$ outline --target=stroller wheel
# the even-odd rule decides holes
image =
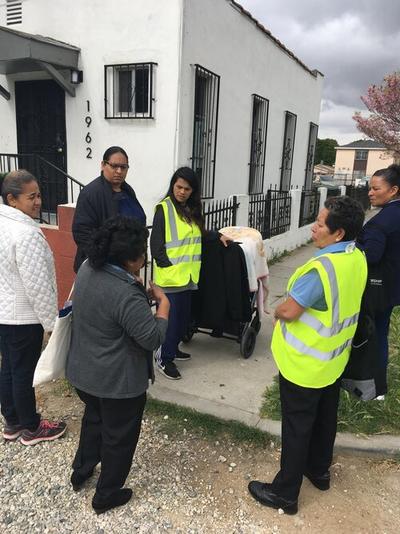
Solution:
[[[255,315],[251,323],[251,325],[255,330],[257,334],[258,334],[261,328],[261,322],[259,317],[258,310],[257,310]]]
[[[248,359],[252,354],[254,350],[256,341],[257,333],[255,329],[251,326],[247,326],[249,327],[244,331],[240,344],[240,351],[244,359]]]

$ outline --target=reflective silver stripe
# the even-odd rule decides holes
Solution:
[[[299,319],[300,322],[312,328],[316,331],[323,337],[330,337],[333,335],[338,334],[341,330],[357,323],[359,315],[358,313],[346,319],[342,322],[338,322],[332,325],[332,327],[327,327],[318,319],[309,313],[308,312],[304,312]]]
[[[168,217],[172,242],[178,242],[178,235],[176,222],[175,217],[173,204],[170,198],[169,197],[165,199],[165,203],[167,207]]]
[[[352,338],[349,339],[339,347],[329,352],[324,352],[308,346],[288,331],[285,323],[281,321],[281,328],[283,336],[287,344],[296,350],[304,355],[310,356],[320,360],[321,361],[329,361],[340,355],[346,348],[350,346],[352,342]]]
[[[200,236],[196,237],[192,237],[191,240],[192,238],[192,244],[200,244],[202,239],[202,237]]]
[[[190,245],[191,243],[191,239],[190,237],[180,240],[172,241],[165,244],[166,249],[169,249],[179,247],[185,245]]]
[[[170,261],[172,265],[178,265],[176,264],[187,262],[185,263],[197,261],[201,261],[201,255],[194,255],[192,256],[188,255],[185,255],[174,258],[169,258],[169,262]]]
[[[340,315],[338,293],[338,287],[336,275],[333,264],[329,258],[323,256],[315,259],[315,261],[319,261],[322,265],[327,273],[330,287],[332,303],[332,310],[331,327],[327,327],[318,319],[307,312],[304,312],[299,319],[300,322],[309,326],[318,332],[322,337],[329,337],[338,333],[343,329],[348,327],[357,323],[359,315],[359,312],[347,318],[340,322]]]

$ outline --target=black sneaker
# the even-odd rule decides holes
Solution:
[[[188,353],[181,351],[178,348],[176,352],[175,360],[182,361],[187,361],[191,359],[191,355]]]
[[[21,443],[28,446],[37,444],[42,441],[51,441],[59,438],[65,433],[66,429],[66,423],[62,422],[51,422],[47,420],[42,419],[39,425],[35,431],[23,430],[21,437]]]
[[[166,362],[164,365],[160,364],[157,365],[157,369],[168,379],[177,380],[181,379],[181,375],[174,362]]]
[[[13,441],[17,439],[22,434],[23,430],[24,430],[22,426],[18,424],[17,425],[13,425],[6,423],[3,430],[3,438],[8,441]]]

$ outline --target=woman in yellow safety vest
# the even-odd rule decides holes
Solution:
[[[165,342],[156,353],[156,361],[158,370],[167,378],[176,380],[182,377],[173,360],[185,361],[190,359],[191,355],[181,351],[178,346],[189,325],[191,310],[191,292],[197,289],[201,264],[202,235],[204,231],[204,222],[203,218],[199,183],[196,175],[193,170],[187,167],[181,167],[172,176],[167,194],[163,200],[156,206],[150,242],[152,256],[155,261],[153,275],[154,283],[163,288],[170,302],[170,311],[168,328]],[[229,241],[225,236],[220,236],[224,244]]]
[[[361,301],[367,278],[367,266],[365,256],[355,245],[354,240],[362,227],[364,215],[361,205],[348,197],[334,197],[327,200],[312,228],[312,239],[318,250],[314,257],[295,271],[288,283],[286,300],[275,309],[276,322],[271,347],[279,372],[280,395],[282,415],[282,446],[280,470],[271,484],[252,480],[249,484],[249,491],[256,500],[269,507],[282,509],[289,514],[297,513],[298,497],[304,474],[319,490],[328,490],[330,486],[330,468],[336,434],[340,379],[349,358],[352,340],[356,330]]]

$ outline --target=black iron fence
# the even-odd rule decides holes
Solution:
[[[303,190],[301,196],[301,201],[299,221],[299,227],[301,227],[314,222],[317,217],[319,209],[320,201],[320,192],[315,189],[313,190]]]
[[[292,199],[289,191],[284,191],[269,189],[266,194],[252,195],[249,202],[249,211],[248,226],[259,230],[264,240],[265,239],[284,233],[290,229],[291,219],[291,211]]]
[[[364,210],[368,210],[370,207],[370,201],[368,195],[369,190],[368,186],[359,186],[357,187],[353,185],[346,186],[346,194],[352,198],[360,202]]]
[[[84,185],[38,154],[6,154],[2,153],[0,156],[0,174],[5,174],[11,171],[19,169],[25,169],[32,173],[37,179],[40,187],[42,198],[42,206],[40,216],[40,221],[49,224],[58,224],[57,211],[57,205],[76,201]]]
[[[203,201],[203,212],[205,223],[205,228],[208,230],[218,230],[221,228],[228,226],[235,226],[236,222],[237,210],[239,206],[236,195],[228,199],[209,201]]]

